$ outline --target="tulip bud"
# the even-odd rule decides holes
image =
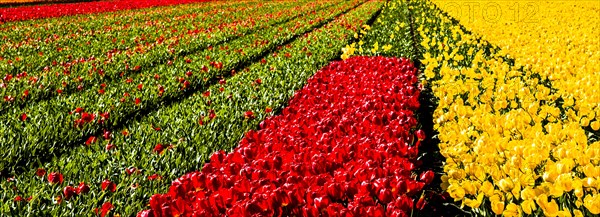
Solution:
[[[82,181],[76,189],[78,195],[79,194],[84,194],[89,192],[90,190],[89,186],[87,185],[83,182]]]
[[[62,184],[63,180],[63,175],[59,173],[55,172],[51,172],[48,176],[48,180],[50,184]]]
[[[422,195],[416,204],[416,208],[420,210],[423,210],[424,206],[425,208],[426,202],[426,201]]]
[[[434,178],[435,175],[433,171],[429,170],[425,172],[420,175],[420,180],[424,182],[426,184],[428,184],[432,182]]]
[[[389,203],[392,199],[392,192],[388,189],[381,189],[379,192],[378,197],[379,201],[383,204],[385,204]]]
[[[63,193],[65,196],[65,200],[68,200],[75,195],[76,195],[76,193],[75,189],[71,186],[67,186],[63,188]]]

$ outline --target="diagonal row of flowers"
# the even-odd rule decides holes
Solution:
[[[420,195],[423,187],[433,179],[433,172],[429,171],[418,175],[413,171],[419,164],[416,159],[420,142],[425,135],[418,127],[414,112],[419,106],[416,69],[408,59],[377,57],[354,57],[341,62],[334,62],[319,71],[302,90],[298,91],[280,115],[268,118],[261,123],[259,131],[249,131],[234,150],[228,154],[223,151],[214,153],[201,172],[188,173],[174,181],[168,193],[153,195],[150,200],[150,209],[139,212],[137,216],[282,216],[319,216],[408,216],[415,205],[422,206],[424,201],[414,202],[414,196]]]

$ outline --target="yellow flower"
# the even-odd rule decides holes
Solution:
[[[465,190],[461,187],[455,184],[451,184],[448,188],[447,191],[450,195],[451,197],[455,199],[455,201],[458,201],[464,198],[465,194]]]
[[[560,217],[572,217],[571,213],[568,211],[562,210],[564,211],[559,211],[557,216]]]
[[[536,206],[534,201],[531,199],[527,200],[526,200],[522,202],[521,202],[520,206],[524,213],[528,214],[532,214],[532,212],[536,210]]]
[[[377,53],[378,49],[379,49],[379,45],[378,42],[375,42],[375,43],[372,49],[371,50],[372,53]]]
[[[501,215],[503,212],[505,207],[504,205],[504,201],[491,201],[491,207],[493,212],[497,215]]]
[[[509,192],[513,189],[514,185],[512,181],[510,179],[506,178],[501,180],[500,180],[498,184],[500,189],[505,192]]]
[[[385,45],[382,47],[384,51],[389,51],[392,47],[392,45],[388,45],[390,44],[386,45]]]
[[[557,216],[559,210],[558,205],[554,199],[551,199],[549,203],[548,201],[548,197],[544,194],[541,194],[536,200],[536,202],[540,207],[546,216]]]
[[[489,182],[487,181],[482,184],[483,185],[479,188],[479,192],[484,194],[485,196],[490,197],[493,195],[494,191],[494,186]]]
[[[588,194],[584,199],[584,207],[588,209],[588,211],[595,215],[600,214],[600,194],[596,194],[592,196]]]
[[[474,199],[464,198],[464,204],[472,208],[479,208],[479,207],[483,201],[484,195],[480,193],[477,197],[478,198]]]
[[[600,122],[598,121],[594,121],[590,124],[591,127],[594,131],[598,131],[600,128]]]
[[[506,207],[502,214],[504,215],[502,216],[509,217],[519,216],[521,215],[521,211],[518,205],[517,205],[513,203],[509,203]]]

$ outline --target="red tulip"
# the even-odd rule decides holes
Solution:
[[[42,177],[46,174],[46,170],[42,168],[38,168],[36,172],[36,176],[41,177]]]
[[[247,119],[254,119],[255,117],[253,112],[251,111],[247,111],[244,113],[244,117]]]
[[[157,174],[153,174],[153,175],[148,176],[148,180],[150,181],[163,179],[161,178],[163,177]]]
[[[27,119],[27,114],[26,113],[22,113],[20,117],[21,121],[26,121]]]
[[[114,207],[111,202],[106,202],[102,205],[101,209],[100,214],[101,217],[105,217]]]
[[[65,200],[70,200],[70,198],[76,195],[76,189],[71,186],[66,186],[63,188],[63,192]]]
[[[112,182],[109,180],[105,180],[101,183],[101,187],[102,191],[104,191],[108,189],[109,191],[114,192],[116,191],[116,184]]]
[[[158,154],[162,154],[167,146],[160,144],[158,144],[154,147],[153,152]]]
[[[424,131],[422,130],[417,130],[416,133],[415,133],[419,141],[421,141],[425,140],[426,136]]]
[[[420,180],[422,181],[426,184],[428,184],[432,182],[433,180],[435,175],[433,171],[429,170],[425,172],[423,172],[420,176]]]
[[[95,120],[95,115],[90,113],[83,112],[81,116],[81,120],[85,123],[89,123],[93,122],[94,118]]]
[[[94,136],[91,136],[86,140],[85,144],[89,146],[90,145],[96,142],[97,140],[98,139]]]
[[[391,190],[386,188],[387,189],[381,189],[378,194],[378,198],[381,203],[385,204],[389,203],[392,199],[392,194]]]
[[[50,184],[62,184],[63,182],[63,175],[59,173],[55,172],[51,172],[48,176],[48,180]]]
[[[419,200],[418,200],[416,204],[416,208],[420,210],[423,210],[424,206],[425,208],[426,201],[424,197],[422,195]]]
[[[84,194],[89,192],[90,190],[89,186],[87,185],[83,182],[82,181],[76,189],[77,194]]]
[[[129,168],[126,168],[125,171],[128,175],[130,175],[137,171],[137,168],[133,167]]]
[[[107,130],[104,130],[103,133],[103,138],[106,140],[110,140],[112,136],[111,132]]]

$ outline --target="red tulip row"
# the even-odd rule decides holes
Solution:
[[[45,5],[35,6],[31,6],[11,8],[4,8],[0,9],[0,23],[25,20],[65,16],[79,14],[97,13],[123,10],[127,10],[151,7],[162,6],[211,1],[209,0],[118,0],[116,1],[109,1],[89,2],[62,4]]]
[[[298,91],[280,115],[268,118],[262,122],[258,131],[249,131],[234,150],[228,154],[222,151],[214,153],[201,171],[187,174],[174,181],[168,193],[153,195],[150,200],[150,209],[139,212],[139,216],[294,216],[408,216],[414,206],[423,206],[423,200],[413,202],[414,195],[420,195],[424,186],[433,180],[432,171],[422,173],[417,180],[414,170],[419,163],[416,159],[420,142],[425,136],[421,130],[417,130],[417,121],[413,114],[419,106],[416,69],[407,58],[355,57],[342,62],[334,62],[317,73],[302,90]]]

